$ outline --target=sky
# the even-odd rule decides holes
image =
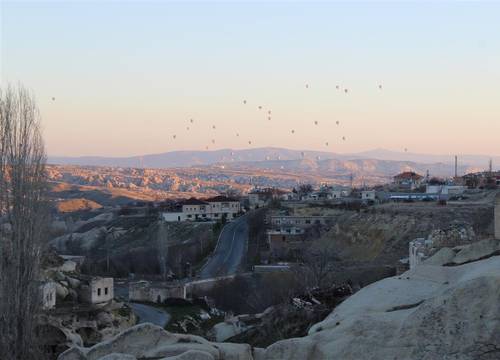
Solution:
[[[48,155],[82,156],[87,155],[124,156],[172,151],[271,146],[348,153],[378,148],[417,153],[500,155],[500,2],[249,2],[91,1],[25,2],[0,0],[0,79],[3,85],[20,82],[34,92],[41,111]]]

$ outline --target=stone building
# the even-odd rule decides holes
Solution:
[[[271,225],[274,227],[278,227],[291,226],[299,228],[305,228],[310,227],[314,225],[329,225],[332,221],[332,217],[326,216],[301,216],[279,215],[271,216]]]
[[[149,302],[162,303],[171,298],[177,298],[186,299],[186,287],[182,284],[172,284],[160,283],[156,284],[145,281],[141,281],[129,284],[129,300],[134,301]]]
[[[82,302],[90,304],[100,304],[105,303],[111,301],[114,297],[114,283],[113,278],[91,277],[87,277],[81,276],[80,279],[82,283],[79,289],[79,296]]]
[[[219,220],[225,217],[227,221],[236,218],[241,211],[240,203],[238,199],[235,199],[224,196],[218,196],[204,200],[193,198],[187,199],[181,203],[181,211],[173,212],[166,212],[162,213],[163,221],[171,222],[186,221],[209,220]]]

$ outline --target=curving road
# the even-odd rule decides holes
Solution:
[[[138,323],[150,323],[164,328],[170,321],[171,315],[167,312],[159,308],[153,306],[140,303],[128,302],[129,296],[128,284],[125,282],[115,282],[115,287],[114,291],[117,298],[121,301],[127,302],[127,303],[138,318]]]
[[[170,322],[171,316],[166,312],[152,306],[138,303],[128,303],[133,310],[133,311],[139,319],[138,323],[151,323],[155,325],[159,326],[163,328]]]
[[[199,276],[204,279],[237,274],[241,267],[247,251],[248,237],[248,230],[247,215],[244,215],[225,225],[219,237],[216,249],[202,269]]]

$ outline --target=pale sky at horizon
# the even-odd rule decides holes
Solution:
[[[209,3],[152,1],[148,2],[89,1],[71,2],[25,2],[0,0],[0,73],[2,84],[20,81],[36,93],[43,119],[45,137],[49,155],[79,156],[84,155],[124,156],[173,151],[272,146],[348,153],[380,148],[416,153],[500,155],[500,2],[397,2],[245,3],[239,2]],[[336,89],[336,85],[349,89],[348,95]]]

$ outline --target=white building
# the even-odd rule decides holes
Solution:
[[[163,219],[168,222],[205,220],[218,220],[224,217],[228,220],[236,218],[241,211],[241,208],[239,200],[223,196],[217,196],[212,198],[204,200],[201,200],[193,198],[187,200],[182,203],[182,211],[178,212],[166,212],[162,213]]]
[[[462,195],[465,192],[466,188],[465,186],[451,185],[428,185],[430,184],[426,185],[426,193],[429,194],[438,194],[452,196]]]
[[[84,302],[91,304],[100,304],[105,303],[111,301],[114,297],[114,282],[113,278],[89,277],[82,277],[81,279],[84,283],[80,286],[79,293],[80,298]]]
[[[375,201],[376,199],[376,191],[374,190],[364,190],[366,191],[362,191],[361,195],[361,199],[367,201]]]
[[[404,189],[410,190],[414,190],[421,186],[424,177],[412,171],[407,171],[402,173],[395,176],[394,179],[394,184],[395,184]]]
[[[281,199],[286,192],[282,190],[274,188],[255,188],[248,193],[249,207],[253,209],[259,208],[265,206],[270,203],[274,199]],[[290,199],[285,199],[288,200]]]
[[[208,212],[210,214],[212,219],[218,219],[225,215],[228,220],[236,218],[240,212],[241,208],[239,200],[230,198],[225,196],[217,196],[206,200],[210,208]]]

